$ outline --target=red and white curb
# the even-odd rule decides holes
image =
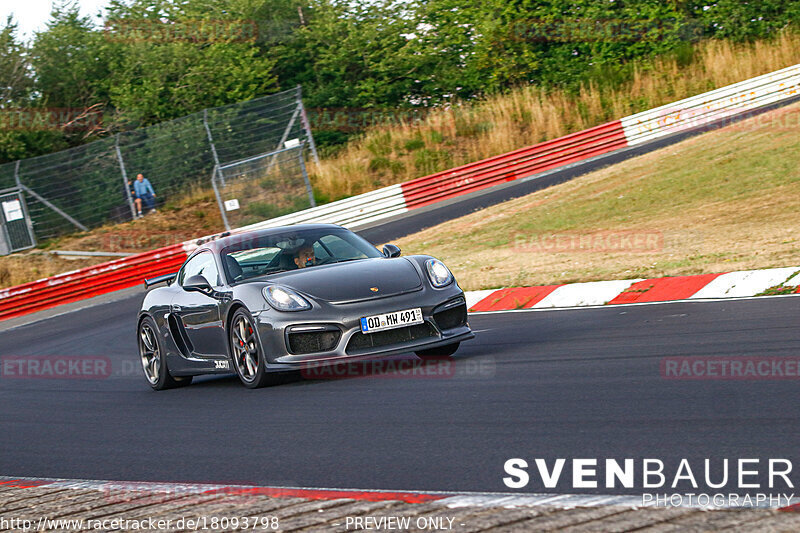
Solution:
[[[359,489],[285,487],[157,482],[136,482],[0,476],[0,490],[7,488],[27,489],[44,487],[58,489],[91,490],[107,493],[111,498],[126,493],[137,495],[162,495],[172,497],[211,495],[220,495],[233,497],[262,496],[277,498],[299,498],[313,500],[327,500],[346,499],[375,502],[388,501],[398,501],[415,504],[434,502],[451,508],[468,507],[479,507],[508,508],[545,506],[566,509],[581,507],[619,506],[631,508],[657,507],[655,501],[643,502],[643,496],[629,495],[554,494],[535,494],[417,491],[390,491]],[[792,496],[787,505],[777,506],[767,500],[761,501],[752,500],[752,505],[742,505],[735,508],[768,508],[792,512],[800,510],[800,498]],[[680,503],[670,507],[709,509],[731,509],[728,505],[717,506],[700,504],[695,500],[682,498]]]
[[[675,301],[752,297],[763,293],[771,288],[784,287],[784,294],[800,294],[800,266],[792,267],[731,272],[727,273],[645,279],[617,280],[542,286],[508,288],[465,292],[469,312],[483,312],[525,309],[563,308]]]

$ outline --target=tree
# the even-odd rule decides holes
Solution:
[[[109,97],[105,81],[110,73],[106,43],[101,32],[95,30],[89,17],[81,17],[77,4],[55,4],[45,30],[36,33],[31,51],[31,61],[35,72],[37,89],[40,103],[44,106],[55,108],[85,108],[99,104],[108,105]]]
[[[274,60],[262,54],[257,44],[257,34],[250,21],[229,10],[230,2],[220,0],[208,3],[190,2],[181,3],[164,0],[136,0],[130,5],[115,2],[110,9],[106,32],[114,50],[109,56],[109,74],[107,81],[110,104],[131,124],[146,125],[182,116],[205,108],[252,99],[278,90],[273,72]]]
[[[17,26],[12,17],[8,16],[4,25],[0,26],[0,108],[6,108],[20,103],[29,99],[33,80],[27,52],[23,44],[17,40]]]
[[[455,98],[470,99],[486,91],[485,80],[476,67],[475,55],[478,44],[492,24],[492,14],[491,3],[479,2],[472,0],[432,0],[419,3],[416,10],[418,19],[416,36],[427,60],[428,64],[421,75],[417,91],[420,99],[436,104]]]
[[[25,113],[35,103],[34,92],[34,80],[27,47],[17,39],[17,26],[10,16],[0,30],[0,164],[35,155],[47,153],[67,145],[59,131],[39,131],[27,129],[20,124],[16,117]],[[13,186],[13,183],[3,180],[0,188]]]
[[[294,41],[283,49],[293,47],[293,51],[287,50],[292,68],[279,64],[278,71],[288,84],[302,83],[310,106],[325,107],[386,107],[402,105],[413,91],[423,71],[426,57],[414,39],[409,38],[417,29],[411,6],[395,0],[377,0],[373,2],[351,2],[344,0],[313,0],[305,13],[306,25],[298,28]]]
[[[713,2],[693,3],[691,6],[696,15],[704,24],[705,34],[712,37],[742,41],[747,41],[767,37],[791,24],[797,24],[800,20],[800,0],[717,0]]]
[[[633,59],[644,58],[672,50],[686,41],[690,20],[686,12],[673,3],[648,0],[633,0],[605,2],[590,0],[515,0],[504,2],[490,0],[486,6],[484,30],[476,45],[475,60],[486,90],[492,91],[501,90],[515,85],[532,83],[542,86],[558,85],[574,89],[600,70],[624,67],[624,63]]]

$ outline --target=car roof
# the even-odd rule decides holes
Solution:
[[[217,253],[223,249],[233,244],[240,242],[245,239],[258,238],[287,232],[303,230],[324,229],[347,229],[338,225],[317,223],[319,224],[299,224],[273,227],[252,231],[233,234],[227,232],[210,237],[208,240],[202,239],[197,240],[201,250],[210,250]]]

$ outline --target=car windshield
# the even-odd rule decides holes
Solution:
[[[248,238],[243,235],[243,240],[221,250],[221,258],[228,279],[234,282],[290,270],[316,267],[321,265],[377,257],[383,257],[381,253],[366,240],[345,229],[339,228],[325,228],[321,229],[304,229]]]

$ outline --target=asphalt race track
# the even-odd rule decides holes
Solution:
[[[113,372],[104,379],[35,379],[0,376],[0,471],[3,475],[125,480],[420,490],[510,491],[503,483],[503,462],[512,457],[553,460],[557,458],[659,458],[672,473],[681,457],[700,467],[704,458],[784,458],[800,462],[799,388],[796,380],[672,380],[661,377],[660,361],[667,356],[742,356],[799,358],[800,297],[794,297],[474,315],[469,319],[477,338],[461,346],[452,372],[430,377],[384,376],[310,380],[295,376],[280,386],[252,391],[244,389],[235,377],[200,378],[191,387],[156,393],[145,383],[136,355],[134,320],[141,296],[112,303],[91,307],[0,333],[2,356],[97,356],[110,358]],[[568,466],[556,491],[573,492]],[[544,492],[531,467],[531,484],[521,492]],[[585,492],[626,492],[602,488]],[[410,366],[415,356],[399,357]]]

